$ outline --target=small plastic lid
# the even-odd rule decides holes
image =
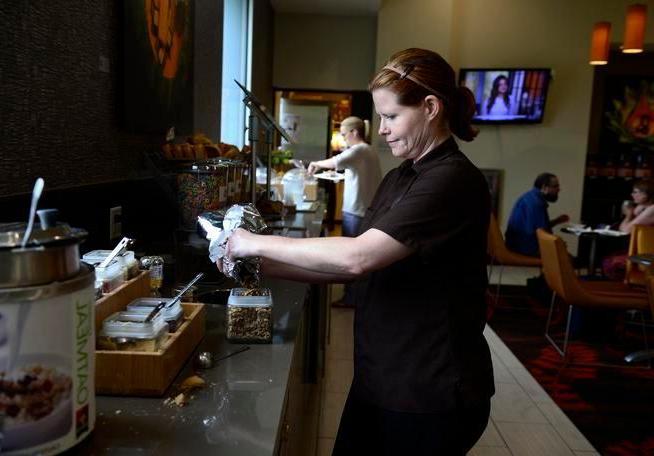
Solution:
[[[139,314],[147,314],[162,301],[167,303],[172,301],[172,298],[137,298],[130,303],[127,307],[127,311]],[[181,304],[178,302],[169,308],[165,307],[163,308],[161,314],[166,321],[177,320],[181,315],[183,311]]]
[[[156,316],[149,322],[144,322],[149,314],[137,314],[126,312],[116,312],[103,321],[103,325],[102,336],[111,337],[121,337],[141,339],[152,339],[157,337],[162,330],[167,331],[167,325],[161,313]]]
[[[90,264],[98,264],[105,260],[109,256],[112,251],[110,250],[94,250],[84,254],[82,257],[82,260]],[[127,264],[136,261],[135,256],[133,251],[125,251],[115,257]]]
[[[251,292],[251,289],[243,288],[233,288],[230,293],[227,304],[228,306],[251,307],[255,307],[272,306],[272,296],[269,288],[265,288],[258,289],[259,295],[248,295],[247,293]]]
[[[117,260],[113,260],[108,266],[104,267],[96,267],[95,270],[96,280],[109,280],[113,279],[117,276],[122,276],[122,269],[123,265],[119,262]]]

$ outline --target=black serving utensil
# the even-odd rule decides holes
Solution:
[[[160,301],[153,309],[148,315],[144,321],[146,323],[150,322],[165,306],[166,305],[165,301]]]

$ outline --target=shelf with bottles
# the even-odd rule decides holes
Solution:
[[[587,178],[595,178],[599,177],[612,178],[619,178],[627,180],[636,179],[648,179],[653,177],[653,171],[652,152],[648,151],[633,151],[629,150],[616,153],[594,154],[590,154],[587,159],[585,174]]]

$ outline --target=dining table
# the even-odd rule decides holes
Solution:
[[[588,276],[596,276],[597,266],[597,250],[598,242],[619,238],[627,238],[630,234],[619,231],[606,228],[598,228],[594,229],[581,225],[571,225],[560,228],[562,233],[570,234],[576,236],[580,239],[586,239],[590,242],[588,261]]]

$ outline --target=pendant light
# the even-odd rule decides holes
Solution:
[[[590,55],[590,65],[604,65],[608,63],[609,50],[610,44],[610,34],[611,26],[610,22],[599,22],[594,25],[592,33]]]
[[[624,44],[623,42],[622,53],[639,53],[643,52],[643,48],[647,13],[647,7],[643,4],[635,4],[629,6],[627,10],[625,25]]]

